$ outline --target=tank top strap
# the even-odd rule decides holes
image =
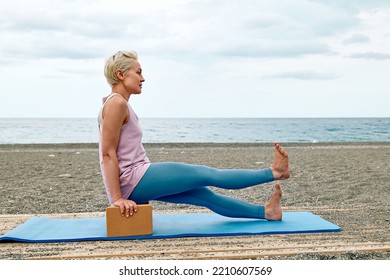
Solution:
[[[106,97],[103,97],[102,102],[103,104],[99,112],[98,117],[98,123],[99,129],[103,120],[103,110],[107,102],[113,97],[119,95],[120,97],[120,94],[116,93],[112,93]]]

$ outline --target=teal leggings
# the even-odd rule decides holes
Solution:
[[[271,169],[253,170],[243,170],[239,169],[225,170],[213,168],[207,166],[168,162],[161,163],[152,163],[132,193],[129,198],[137,203],[143,203],[153,200],[174,203],[188,204],[205,207],[221,215],[230,217],[251,218],[265,219],[264,206],[253,204],[219,194],[208,188],[208,186],[213,186],[224,189],[240,189],[264,183],[273,181],[274,179]]]

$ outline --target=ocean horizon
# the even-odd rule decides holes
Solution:
[[[390,142],[390,118],[140,118],[140,124],[143,130],[143,143],[150,143],[265,143],[277,141],[285,143],[293,142],[302,143],[343,142]],[[0,144],[44,144],[67,143],[97,143],[99,135],[96,118],[0,118]]]

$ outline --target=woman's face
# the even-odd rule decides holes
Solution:
[[[127,70],[123,75],[124,77],[123,82],[127,92],[131,93],[132,94],[140,94],[142,91],[142,84],[145,80],[142,75],[142,69],[140,63],[136,60],[134,60],[130,69]]]

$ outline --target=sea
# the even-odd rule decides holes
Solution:
[[[266,143],[277,141],[285,143],[291,142],[298,143],[349,142],[390,142],[390,118],[145,118],[139,120],[143,131],[143,143]],[[46,144],[65,143],[98,143],[99,132],[96,118],[0,118],[0,144]]]

